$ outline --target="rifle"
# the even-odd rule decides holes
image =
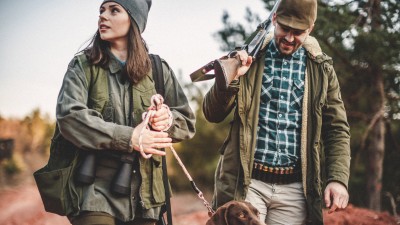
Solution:
[[[207,80],[215,78],[218,87],[222,90],[226,90],[231,82],[237,74],[237,70],[241,65],[241,60],[237,57],[232,57],[237,50],[244,50],[254,59],[257,57],[265,38],[269,31],[272,26],[272,19],[273,15],[276,11],[281,1],[282,0],[277,0],[267,20],[258,25],[257,29],[247,40],[244,45],[240,47],[240,48],[230,52],[227,57],[222,57],[224,58],[214,60],[197,70],[190,75],[192,82],[195,82]],[[213,69],[215,74],[206,74]]]

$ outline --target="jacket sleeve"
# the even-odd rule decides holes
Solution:
[[[328,86],[325,106],[323,107],[322,130],[322,138],[324,142],[326,170],[327,182],[336,181],[341,183],[348,187],[349,174],[350,168],[350,130],[344,106],[341,95],[338,79],[332,65],[325,62],[324,69],[328,76]]]
[[[128,152],[133,151],[129,144],[133,130],[132,127],[120,125],[113,123],[104,121],[100,113],[87,107],[88,95],[88,86],[83,69],[78,62],[76,56],[70,63],[66,73],[57,99],[56,114],[57,121],[60,131],[64,138],[71,142],[79,148],[89,150],[106,150],[110,149]]]
[[[224,120],[230,113],[236,104],[235,99],[237,94],[239,90],[239,81],[232,81],[232,82],[225,91],[221,91],[218,87],[216,83],[212,86],[204,98],[203,105],[203,112],[206,118],[209,122],[218,123]]]
[[[167,131],[169,135],[173,140],[173,142],[178,142],[183,140],[192,138],[195,133],[195,116],[189,104],[188,100],[181,87],[172,70],[163,59],[163,68],[165,91],[165,104],[169,106],[170,109],[173,116],[173,123],[169,130]]]

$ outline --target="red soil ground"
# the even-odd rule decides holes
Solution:
[[[27,185],[27,186],[4,190],[0,192],[0,225],[70,225],[69,221],[64,217],[45,212],[37,188],[33,185]],[[387,213],[383,213],[375,212],[364,209],[354,207],[350,205],[347,209],[342,211],[331,214],[324,214],[325,220],[325,224],[332,225],[391,225],[400,224],[400,221],[398,221]],[[193,193],[177,194],[171,199],[173,214],[173,221],[175,225],[204,225],[208,218],[206,209],[203,205],[201,200]]]

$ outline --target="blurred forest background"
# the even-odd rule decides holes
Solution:
[[[380,211],[387,211],[396,216],[400,211],[400,63],[400,5],[398,0],[345,0],[339,1],[319,0],[318,18],[312,35],[318,39],[324,52],[333,57],[335,69],[339,79],[351,129],[351,143],[352,155],[350,185],[349,184],[350,202],[354,205]],[[32,113],[21,119],[0,117],[0,188],[14,186],[32,178],[32,172],[45,165],[49,152],[49,146],[56,122],[36,108]],[[214,171],[219,157],[219,149],[228,133],[230,118],[219,124],[212,124],[206,121],[201,110],[202,100],[211,83],[181,83],[194,106],[197,118],[197,132],[195,137],[191,140],[175,145],[179,155],[197,184],[202,191],[211,193],[213,188]],[[235,47],[240,46],[261,21],[266,18],[275,1],[261,0],[265,5],[265,15],[257,15],[247,8],[245,18],[231,18],[228,11],[223,13],[222,20],[225,27],[215,33],[215,38],[220,44],[222,50],[227,52]],[[182,170],[170,152],[168,154],[169,173],[173,191],[190,191],[191,187]],[[178,79],[183,82],[188,79]]]

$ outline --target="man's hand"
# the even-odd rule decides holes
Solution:
[[[247,52],[244,50],[239,50],[241,51],[237,51],[237,53],[235,56],[235,58],[239,59],[241,61],[241,65],[238,70],[237,73],[237,74],[234,79],[235,80],[239,79],[239,77],[244,75],[249,69],[251,64],[252,64],[252,57],[250,56],[248,56]]]
[[[348,204],[349,196],[348,192],[344,185],[340,183],[336,182],[330,182],[327,186],[324,193],[324,198],[326,205],[327,209],[328,207],[329,209],[328,213],[332,213],[338,209],[342,209],[346,208]]]

